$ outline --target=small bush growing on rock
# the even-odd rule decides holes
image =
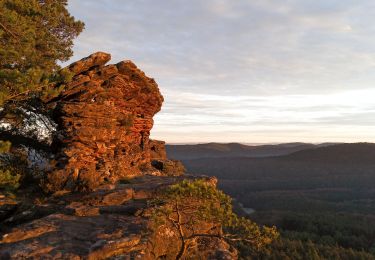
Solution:
[[[9,157],[6,153],[10,152],[11,144],[9,141],[0,141],[0,189],[13,189],[18,188],[21,175],[16,172],[12,171],[11,167],[5,161],[9,161]]]
[[[0,189],[10,190],[14,190],[18,188],[20,184],[20,180],[22,175],[20,174],[15,173],[8,169],[4,170],[0,170]]]
[[[1,141],[0,139],[0,154],[9,152],[9,151],[11,147],[11,142],[7,141]]]
[[[0,190],[13,191],[17,190],[23,181],[26,181],[27,177],[30,182],[40,172],[37,168],[31,165],[29,159],[30,155],[26,149],[12,147],[12,144],[8,141],[0,141]]]
[[[206,181],[202,180],[191,181],[185,180],[180,183],[173,185],[164,190],[159,196],[159,199],[166,203],[156,209],[153,216],[155,225],[154,228],[169,224],[174,228],[181,241],[181,247],[175,259],[182,258],[191,245],[197,238],[206,237],[214,237],[223,239],[231,245],[235,247],[240,244],[247,245],[248,249],[255,253],[259,251],[278,237],[278,233],[275,227],[260,227],[255,223],[245,218],[237,216],[232,210],[231,198]],[[211,232],[206,232],[202,233],[195,227],[202,226],[202,223],[212,223],[217,226],[211,227]]]
[[[17,155],[6,153],[0,153],[0,189],[11,191],[18,189],[20,185],[22,180],[25,176],[27,171],[27,163],[26,158],[21,155]]]

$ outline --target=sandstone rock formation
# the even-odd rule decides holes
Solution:
[[[38,199],[37,202],[22,202],[14,208],[11,216],[0,218],[0,259],[147,259],[176,259],[182,244],[178,231],[171,223],[157,225],[156,229],[149,229],[156,224],[151,214],[157,205],[151,202],[161,190],[184,179],[193,179],[189,176],[171,177],[144,176],[135,178],[128,184],[105,185],[88,194],[77,193],[51,197],[43,200]],[[193,225],[186,232],[195,232],[208,235],[196,238],[187,249],[181,259],[237,259],[236,251],[218,236],[222,233],[220,223],[205,221],[196,222],[192,221]],[[179,213],[184,220],[192,220],[196,214],[192,209]],[[189,208],[199,207],[199,201],[189,201]],[[216,180],[207,178],[205,182],[215,186]]]
[[[164,141],[154,140],[150,140],[149,144],[150,150],[150,155],[153,160],[165,160],[167,159],[167,155]]]
[[[69,66],[69,70],[74,73],[73,79],[58,97],[48,102],[50,106],[54,107],[54,116],[58,126],[58,133],[53,146],[58,148],[54,172],[50,173],[44,187],[51,192],[62,189],[73,190],[90,190],[103,183],[112,183],[122,178],[139,175],[151,167],[151,160],[149,139],[150,131],[153,125],[153,117],[161,108],[163,98],[155,81],[149,78],[130,61],[123,61],[115,65],[104,65],[111,59],[109,54],[98,52]],[[158,148],[151,153],[159,153],[165,160],[165,152]]]
[[[150,140],[149,145],[151,160],[151,166],[160,172],[159,176],[160,175],[173,176],[178,176],[183,174],[186,170],[182,163],[180,161],[174,160],[168,160],[164,141],[154,140]]]
[[[227,244],[222,235],[223,230],[219,220],[203,218],[196,211],[207,208],[207,201],[202,201],[202,197],[188,197],[182,203],[167,199],[160,194],[166,193],[167,187],[172,187],[184,180],[194,180],[198,177],[180,176],[185,170],[181,163],[167,158],[164,141],[149,140],[150,131],[153,125],[153,116],[160,110],[163,100],[157,85],[153,79],[149,78],[130,61],[124,61],[114,65],[104,65],[111,59],[109,54],[98,52],[67,67],[74,75],[73,79],[58,96],[44,99],[46,106],[53,111],[53,118],[57,125],[57,129],[52,146],[51,168],[43,179],[42,186],[47,193],[43,193],[35,187],[20,189],[17,199],[0,192],[0,259],[169,259],[237,259],[237,251]],[[216,186],[216,178],[199,177],[209,188]],[[163,223],[158,223],[158,212],[163,212]],[[220,201],[213,200],[212,205],[221,209]]]

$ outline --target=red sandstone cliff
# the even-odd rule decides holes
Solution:
[[[55,166],[57,170],[49,174],[45,186],[48,191],[52,191],[64,189],[71,190],[90,190],[103,183],[112,183],[124,177],[140,175],[142,171],[150,169],[151,163],[149,139],[150,131],[153,125],[153,117],[161,108],[163,98],[155,81],[147,76],[130,61],[123,61],[115,65],[104,65],[111,59],[109,54],[98,52],[69,66],[69,70],[75,74],[73,81],[68,84],[63,92],[48,104],[55,106],[55,118],[58,124],[58,134],[53,145],[58,148]]]

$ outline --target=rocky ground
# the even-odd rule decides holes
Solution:
[[[157,197],[158,192],[171,185],[186,179],[192,179],[197,177],[185,176],[173,177],[143,176],[117,184],[102,185],[91,193],[80,193],[56,194],[50,197],[34,197],[14,199],[2,195],[0,202],[1,232],[0,245],[1,259],[23,259],[27,258],[60,259],[176,259],[181,243],[176,229],[168,225],[162,226],[155,230],[149,229],[153,221],[151,212],[153,207],[157,207],[151,202]],[[208,237],[196,240],[196,245],[182,257],[185,259],[232,259],[236,257],[235,250],[231,249],[227,243],[216,237]],[[211,234],[220,233],[220,223],[204,223],[200,222],[195,228],[202,233]],[[205,182],[215,185],[216,179],[204,178]],[[195,212],[184,212],[189,215]]]

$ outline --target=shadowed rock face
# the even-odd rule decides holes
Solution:
[[[142,171],[150,168],[150,150],[149,139],[150,131],[153,125],[153,117],[161,108],[163,98],[154,79],[149,78],[130,61],[123,61],[114,65],[104,65],[111,59],[109,54],[98,52],[69,66],[69,70],[75,74],[73,80],[59,96],[53,100],[49,101],[49,105],[54,107],[54,117],[58,125],[58,133],[53,144],[57,149],[54,171],[49,173],[43,187],[48,191],[52,192],[63,189],[70,190],[91,190],[99,185],[107,182],[112,183],[124,177],[140,175]]]

